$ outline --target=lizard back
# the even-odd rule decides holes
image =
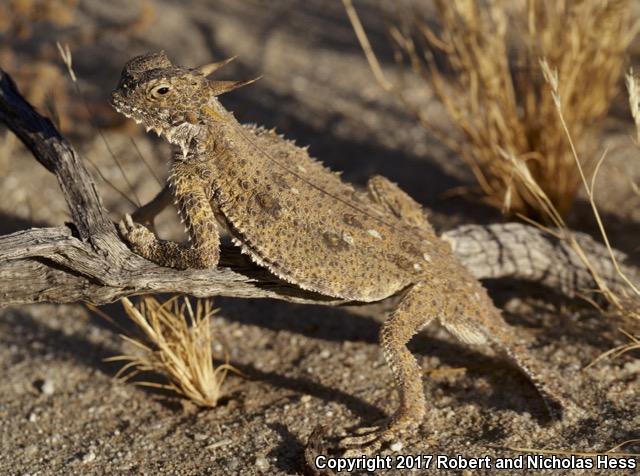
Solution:
[[[441,248],[435,245],[435,235],[406,224],[377,204],[365,193],[358,191],[320,163],[310,158],[306,151],[271,131],[239,125],[231,117],[220,133],[227,139],[227,151],[213,159],[213,203],[220,212],[220,217],[237,242],[257,263],[267,267],[278,276],[299,286],[331,296],[363,301],[373,301],[388,297],[416,280],[416,276],[428,272]]]

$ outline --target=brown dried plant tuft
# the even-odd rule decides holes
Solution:
[[[635,33],[635,27],[629,19],[627,0],[529,0],[516,3],[499,0],[435,0],[442,31],[438,36],[422,21],[417,21],[418,34],[428,48],[422,50],[406,35],[395,35],[417,71],[424,75],[428,72],[436,93],[465,140],[458,150],[470,165],[488,201],[509,211],[539,218],[545,216],[536,197],[532,196],[527,186],[514,177],[513,166],[500,151],[505,151],[525,162],[528,171],[561,215],[566,216],[581,185],[581,179],[558,115],[555,99],[539,69],[539,59],[543,57],[555,68],[564,117],[574,142],[586,158],[581,165],[587,169],[594,165],[591,155],[599,122],[606,114],[624,65],[625,52]],[[446,66],[440,66],[432,52],[441,53]],[[420,51],[424,52],[424,61],[419,60]]]
[[[616,253],[612,247],[596,203],[595,186],[600,169],[606,158],[606,151],[600,158],[595,165],[591,176],[588,180],[566,120],[561,90],[557,71],[551,68],[544,58],[540,63],[543,75],[552,97],[561,130],[567,140],[570,156],[574,162],[582,186],[587,196],[602,239],[608,251],[611,262],[626,286],[616,291],[612,290],[597,272],[588,255],[581,247],[574,234],[566,224],[555,205],[533,176],[523,160],[505,151],[501,151],[503,158],[512,164],[514,176],[526,189],[529,194],[536,200],[543,219],[553,225],[555,229],[546,228],[541,224],[525,218],[566,242],[570,245],[590,272],[599,291],[615,312],[616,316],[621,317],[625,323],[637,329],[640,324],[640,283],[634,282],[621,270]],[[638,100],[633,88],[629,86],[629,101],[634,121],[636,113],[634,106]],[[616,349],[610,354],[615,354],[622,349],[632,350],[637,348],[637,339],[633,338],[631,343]],[[627,75],[627,84],[635,80]]]
[[[507,209],[568,243],[590,271],[600,292],[610,305],[617,317],[636,330],[640,324],[640,283],[634,283],[622,271],[610,243],[595,200],[594,186],[606,153],[597,161],[581,159],[577,147],[588,148],[587,135],[597,130],[597,124],[606,112],[622,67],[624,51],[635,34],[638,24],[632,25],[626,17],[627,0],[557,0],[526,0],[510,12],[502,0],[488,0],[481,9],[479,0],[436,0],[442,31],[439,37],[423,22],[413,20],[425,45],[431,45],[431,50],[417,47],[415,37],[392,26],[391,35],[408,57],[414,70],[433,85],[447,112],[466,140],[460,145],[431,123],[421,109],[410,101],[404,91],[385,77],[351,1],[342,1],[376,80],[385,91],[395,94],[423,125],[439,136],[449,147],[460,152],[471,166],[489,202]],[[614,266],[627,288],[613,291],[599,274],[563,219],[580,187],[584,188],[600,232]],[[640,81],[630,72],[626,77],[630,108],[637,130],[637,142],[640,147]],[[522,38],[508,38],[521,44],[512,57],[507,47],[507,23],[521,20],[525,13]],[[630,341],[603,355],[612,356],[638,349],[639,338],[623,330]],[[432,52],[438,50],[450,69],[446,76]],[[556,227],[548,228],[531,217]],[[587,180],[588,168],[592,168],[591,179]]]
[[[124,361],[129,362],[120,369],[117,376],[130,379],[144,372],[152,371],[164,376],[170,383],[164,384],[143,381],[136,384],[171,390],[204,407],[215,407],[222,394],[222,386],[228,371],[235,369],[227,363],[214,367],[212,351],[212,337],[210,325],[211,316],[215,313],[210,299],[195,299],[195,308],[187,297],[180,299],[177,296],[163,303],[152,297],[143,297],[135,307],[127,297],[122,300],[123,306],[128,316],[142,332],[144,338],[121,336],[142,351],[141,356],[125,355],[109,358],[108,361]]]
[[[585,161],[581,164],[587,170],[596,164],[592,158],[599,125],[608,109],[623,69],[626,49],[635,35],[638,26],[630,20],[627,0],[434,0],[438,27],[437,34],[418,11],[402,11],[404,19],[391,28],[391,36],[413,71],[417,73],[432,87],[462,139],[450,137],[432,123],[421,106],[411,102],[401,87],[390,87],[386,78],[378,79],[382,87],[395,93],[429,130],[437,135],[469,164],[488,203],[507,211],[541,219],[545,215],[536,197],[514,175],[512,162],[504,157],[503,151],[524,161],[529,172],[563,217],[567,214],[580,187],[581,180],[557,114],[554,99],[540,71],[539,60],[544,57],[557,72],[564,115],[572,136]],[[368,55],[375,75],[378,61]],[[366,40],[360,33],[359,38],[366,54]],[[343,0],[349,14],[352,0]],[[357,34],[357,29],[352,10],[350,17]]]
[[[640,147],[640,80],[634,73],[632,68],[625,77],[631,115],[635,124],[636,134],[635,140],[636,146]],[[632,190],[640,197],[640,185],[633,181],[631,181]]]

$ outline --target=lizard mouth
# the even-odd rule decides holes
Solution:
[[[130,119],[132,119],[138,124],[144,125],[147,132],[154,131],[159,136],[166,136],[166,131],[160,127],[147,125],[141,113],[142,111],[135,107],[130,107],[123,102],[118,99],[114,94],[111,100],[111,104],[117,112],[121,114]]]
[[[183,120],[168,126],[159,126],[157,121],[152,119],[141,109],[131,105],[127,101],[122,98],[121,94],[117,90],[112,93],[110,102],[116,111],[128,118],[133,119],[136,123],[144,126],[147,132],[154,131],[160,137],[162,137],[170,143],[178,146],[181,148],[183,156],[187,156],[189,145],[191,141],[200,131],[200,127]]]

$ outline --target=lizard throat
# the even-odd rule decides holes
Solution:
[[[203,130],[202,126],[185,122],[176,126],[171,126],[161,131],[161,135],[165,137],[168,142],[179,147],[182,153],[183,158],[186,159],[190,152],[196,152],[200,149],[199,144]]]

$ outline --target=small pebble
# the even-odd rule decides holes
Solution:
[[[45,379],[40,389],[42,393],[49,396],[53,394],[55,390],[55,386],[53,380],[48,378],[46,379]]]
[[[398,441],[399,442],[394,442],[394,443],[390,445],[390,449],[395,452],[399,452],[403,447],[403,443]]]
[[[87,464],[95,460],[96,458],[96,454],[92,451],[90,451],[82,457],[82,462],[83,464]]]
[[[201,433],[197,433],[193,435],[193,439],[196,441],[203,441],[207,440],[209,436],[207,434]]]
[[[269,463],[267,459],[262,456],[255,459],[255,466],[259,469],[265,471],[269,468]]]
[[[29,422],[33,422],[32,423],[36,422],[38,418],[35,412],[31,412],[28,417]]]
[[[225,439],[212,443],[205,448],[208,450],[213,450],[230,444],[234,442],[230,439]]]
[[[28,456],[34,456],[38,451],[38,446],[35,444],[31,444],[24,449],[24,454]]]

